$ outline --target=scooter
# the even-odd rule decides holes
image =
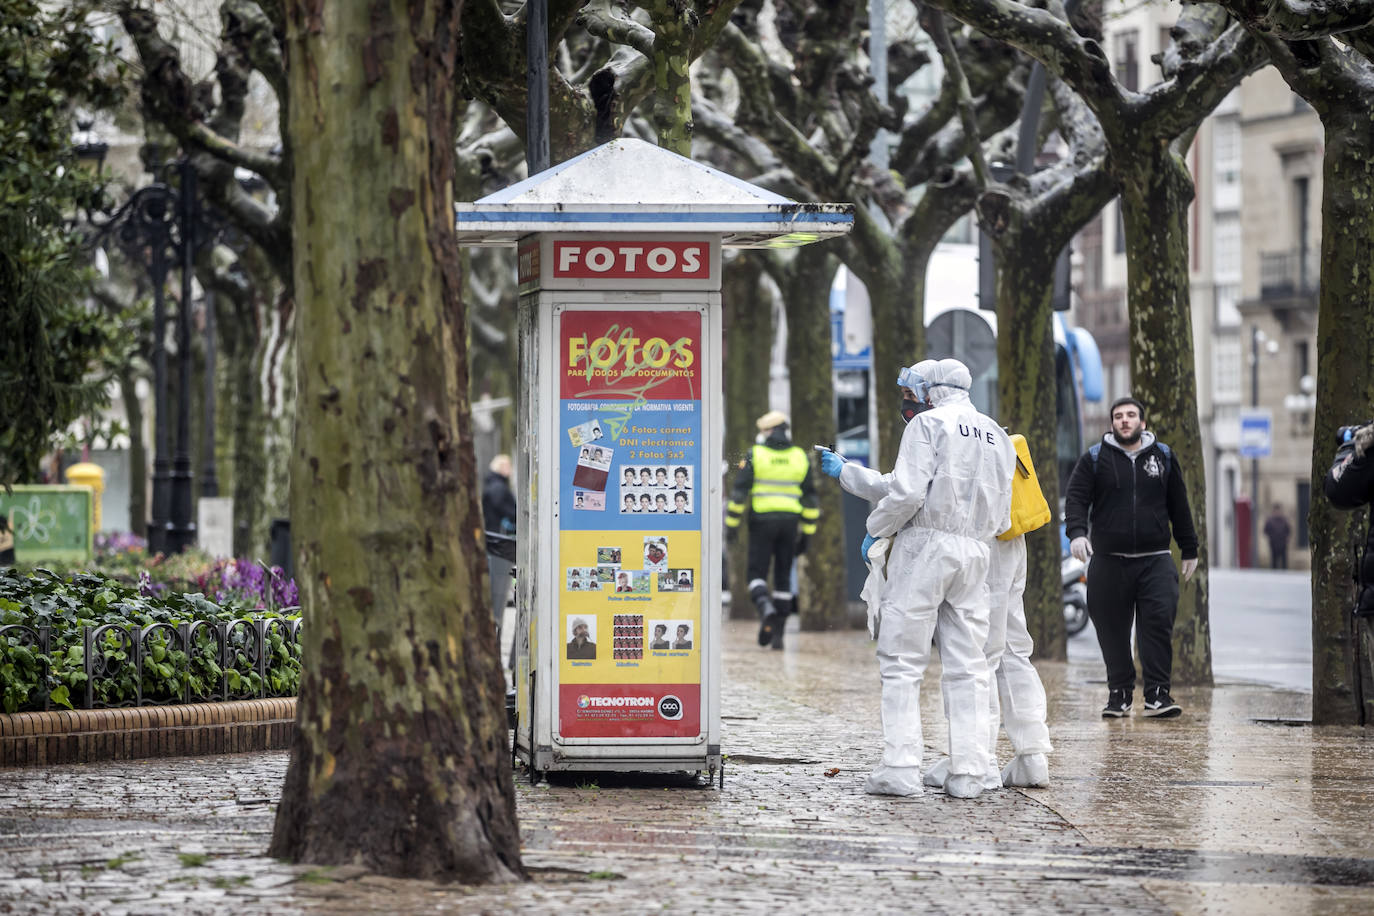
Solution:
[[[1086,601],[1087,591],[1086,579],[1087,563],[1078,560],[1070,554],[1064,553],[1061,560],[1061,576],[1063,588],[1063,609],[1067,634],[1072,637],[1083,631],[1087,625],[1089,620]]]

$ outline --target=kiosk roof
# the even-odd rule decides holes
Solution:
[[[791,247],[846,233],[853,224],[853,205],[799,203],[636,138],[621,137],[477,201],[455,205],[459,243],[481,245],[513,245],[520,237],[539,232],[666,232],[720,233],[725,247]]]

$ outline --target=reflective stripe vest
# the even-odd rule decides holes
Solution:
[[[752,449],[751,458],[753,473],[750,506],[754,513],[790,513],[799,515],[803,513],[801,484],[810,468],[808,456],[802,448],[795,446],[779,450],[763,445],[755,445]]]

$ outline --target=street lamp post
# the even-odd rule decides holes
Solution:
[[[181,185],[175,197],[178,207],[178,258],[182,272],[181,295],[177,317],[177,338],[179,378],[175,453],[171,478],[171,507],[166,547],[169,554],[179,553],[196,540],[196,530],[192,502],[193,471],[191,466],[189,417],[192,367],[190,337],[190,317],[198,216],[196,201],[196,175],[189,160],[183,157],[177,165]]]
[[[190,387],[191,383],[190,316],[194,254],[206,234],[196,202],[195,173],[189,159],[182,158],[173,167],[178,177],[178,188],[159,180],[138,190],[106,221],[91,220],[96,228],[92,245],[109,234],[129,257],[143,268],[154,293],[153,350],[155,441],[151,519],[148,532],[149,550],[155,553],[178,553],[195,540],[196,531],[192,513],[192,473],[190,451]],[[168,274],[174,260],[182,271],[176,331],[180,363],[175,455],[170,459],[167,358],[165,343],[167,327],[165,288]],[[150,171],[160,171],[155,163]]]

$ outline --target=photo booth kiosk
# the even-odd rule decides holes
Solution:
[[[845,233],[852,226],[852,205],[799,204],[643,141],[620,138],[457,210],[460,244],[517,247],[519,287],[518,505],[515,751],[536,777],[550,770],[692,771],[720,775],[720,645],[723,513],[722,248],[794,247]],[[772,341],[736,342],[768,349]]]

